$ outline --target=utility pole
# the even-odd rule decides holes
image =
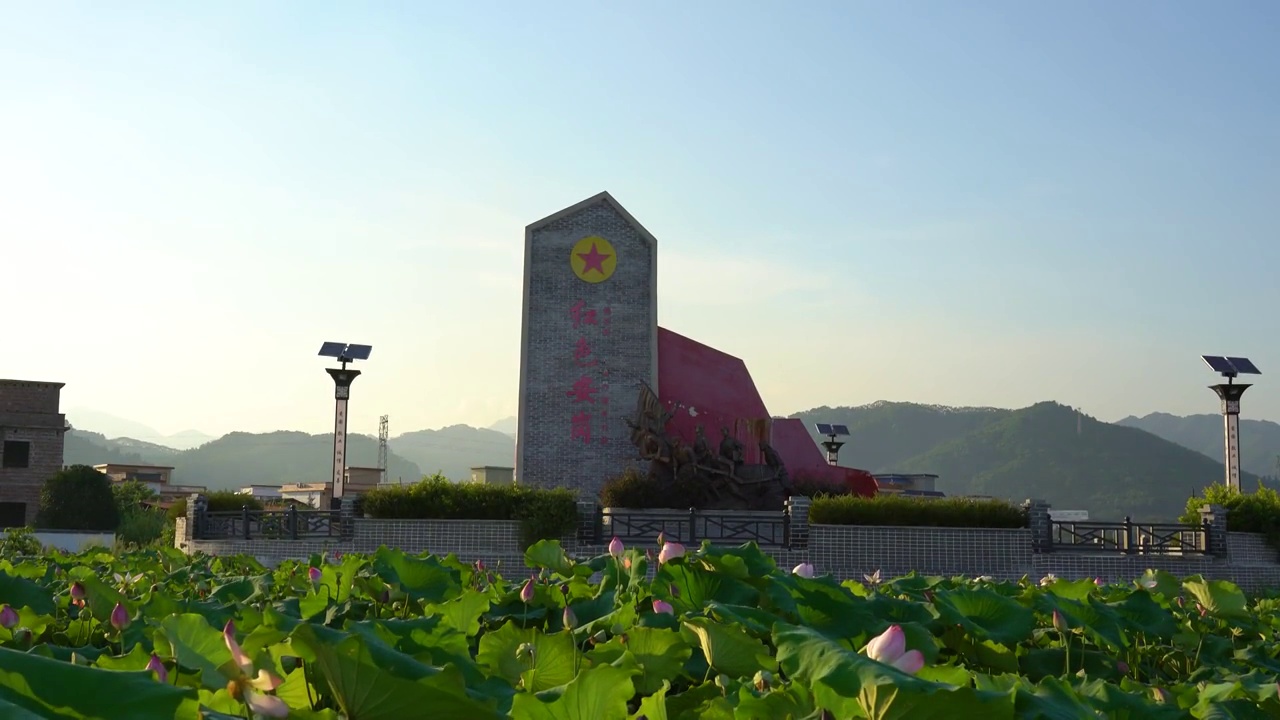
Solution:
[[[379,430],[379,447],[378,466],[380,470],[380,484],[385,484],[387,480],[388,448],[389,432],[389,415],[383,415],[380,417]]]

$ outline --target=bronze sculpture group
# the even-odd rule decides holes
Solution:
[[[726,427],[721,427],[721,437],[717,451],[713,451],[701,425],[697,425],[695,439],[691,445],[668,432],[667,425],[673,417],[647,385],[642,384],[635,419],[626,419],[641,459],[649,462],[649,476],[661,483],[680,486],[692,490],[695,506],[701,509],[771,510],[780,508],[792,489],[786,468],[777,450],[763,440],[758,442],[763,464],[745,464],[745,447]]]

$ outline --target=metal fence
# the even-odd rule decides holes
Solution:
[[[741,512],[691,509],[687,511],[671,510],[634,510],[607,508],[596,511],[595,521],[579,531],[579,541],[595,544],[602,544],[614,536],[626,542],[652,542],[661,534],[664,538],[687,544],[697,544],[704,540],[737,544],[754,542],[762,546],[789,548],[804,547],[806,543],[799,533],[793,533],[790,514],[786,511],[768,512]]]
[[[1127,517],[1121,522],[1052,522],[1050,552],[1113,553],[1129,555],[1168,555],[1179,556],[1208,554],[1210,526],[1173,523],[1135,523]]]
[[[325,537],[342,537],[341,512],[336,510],[300,509],[294,506],[284,510],[254,510],[246,507],[239,511],[202,512],[197,514],[193,539],[293,539]]]

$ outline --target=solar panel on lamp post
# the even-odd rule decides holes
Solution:
[[[335,385],[335,414],[333,464],[331,510],[340,507],[345,485],[345,455],[347,436],[347,411],[351,384],[362,372],[347,368],[348,364],[357,360],[367,360],[371,353],[372,346],[331,342],[324,342],[318,354],[322,357],[332,357],[341,363],[341,368],[327,368],[326,372],[331,376]]]
[[[827,453],[828,465],[837,466],[839,450],[845,443],[836,439],[838,437],[848,437],[850,433],[846,425],[826,423],[816,423],[815,427],[819,435],[827,436],[827,440],[821,443]]]
[[[1234,383],[1235,378],[1242,374],[1259,375],[1260,371],[1252,361],[1244,357],[1206,356],[1201,357],[1211,369],[1228,379],[1226,383],[1209,386],[1221,400],[1221,406],[1224,419],[1224,471],[1227,486],[1239,490],[1241,486],[1240,471],[1239,428],[1240,400],[1245,391],[1251,384],[1246,383],[1238,384]]]

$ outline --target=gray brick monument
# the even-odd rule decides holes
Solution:
[[[576,490],[583,497],[593,499],[603,481],[636,461],[637,453],[624,418],[633,416],[641,381],[657,390],[656,240],[606,191],[534,223],[526,228],[519,416],[516,461],[516,481],[542,487],[564,487]]]

